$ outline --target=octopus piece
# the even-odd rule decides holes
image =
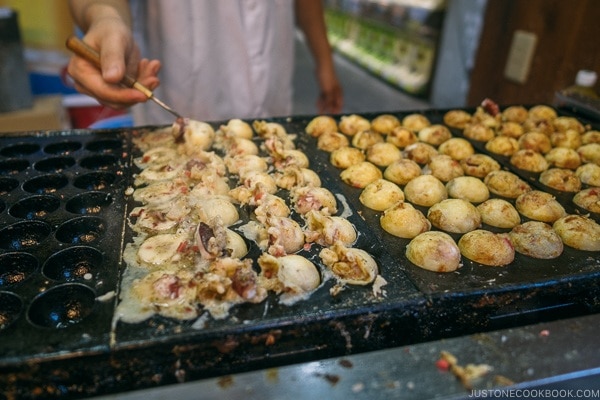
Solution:
[[[423,171],[425,174],[430,173],[441,181],[445,183],[459,176],[463,176],[464,172],[462,167],[458,161],[454,159],[447,155],[440,154],[432,158]]]
[[[319,175],[311,169],[296,167],[298,166],[290,166],[281,171],[278,171],[273,174],[274,180],[278,187],[289,190],[296,186],[321,186],[321,181]]]
[[[600,131],[594,130],[589,130],[591,131],[587,131],[581,135],[581,143],[583,144],[596,143],[600,144]]]
[[[194,235],[195,244],[202,259],[207,260],[212,260],[223,257],[231,257],[240,258],[246,255],[248,250],[244,240],[236,233],[226,228],[223,224],[213,220],[211,225],[201,222],[197,226]]]
[[[453,179],[446,183],[446,188],[449,198],[462,199],[472,203],[480,203],[488,200],[490,193],[486,184],[480,178],[469,176],[461,176]]]
[[[353,165],[344,170],[339,174],[342,181],[350,186],[357,188],[364,188],[370,183],[382,178],[383,175],[380,169],[372,163],[364,160],[363,162]]]
[[[515,204],[516,209],[523,215],[529,219],[543,222],[552,223],[558,219],[566,215],[565,208],[557,201],[555,197],[548,193],[537,190],[532,190],[517,197]]]
[[[583,163],[595,163],[600,165],[600,143],[589,143],[581,146],[576,150],[580,157]]]
[[[348,136],[353,136],[360,132],[371,129],[371,122],[367,119],[359,115],[353,114],[346,116],[341,116],[339,124],[339,131]]]
[[[383,177],[388,180],[399,185],[403,186],[413,179],[422,174],[421,167],[414,161],[406,159],[401,159],[391,164],[384,169]]]
[[[529,221],[516,226],[510,231],[509,236],[516,251],[527,256],[539,259],[552,259],[561,255],[564,247],[562,240],[549,224],[538,221]]]
[[[376,132],[381,133],[379,134],[385,135],[389,134],[392,130],[400,126],[401,124],[400,120],[396,116],[389,114],[382,114],[375,117],[371,122],[371,129]]]
[[[402,159],[402,154],[400,150],[394,145],[385,141],[380,143],[376,143],[366,149],[366,160],[378,166],[385,167],[398,160]]]
[[[589,217],[581,215],[567,215],[553,222],[553,228],[560,237],[565,245],[579,250],[590,251],[600,251],[600,225]]]
[[[406,256],[410,262],[423,269],[435,272],[452,272],[458,269],[461,265],[461,253],[455,241],[447,233],[436,231],[429,231],[418,235],[410,241],[406,248]]]
[[[458,246],[463,256],[479,264],[490,266],[504,266],[513,262],[515,255],[515,250],[507,234],[498,234],[485,230],[478,229],[465,234],[459,239]]]
[[[596,186],[600,187],[600,165],[593,163],[586,163],[576,169],[575,173],[579,178],[582,184],[584,184],[592,186]]]
[[[552,133],[550,137],[551,142],[553,147],[564,147],[574,149],[576,149],[582,145],[581,135],[577,130],[571,129],[565,131],[557,131]]]
[[[518,141],[514,138],[507,136],[497,136],[485,144],[485,149],[492,153],[504,156],[511,156],[519,150],[519,146]]]
[[[386,137],[386,142],[390,143],[394,145],[400,149],[403,149],[408,146],[418,141],[417,134],[413,131],[405,127],[400,126],[392,130]]]
[[[539,181],[543,184],[558,191],[571,192],[578,192],[581,188],[581,182],[579,178],[575,173],[575,172],[569,169],[557,168],[550,168],[540,174]]]
[[[501,124],[502,118],[500,111],[500,107],[493,101],[489,99],[484,99],[481,104],[472,115],[472,121],[476,123],[481,123],[490,128],[495,129]]]
[[[450,110],[445,113],[443,117],[443,122],[448,126],[459,129],[464,129],[466,125],[470,123],[472,118],[471,114],[463,110]]]
[[[322,213],[326,215],[334,215],[337,211],[337,203],[335,197],[332,192],[327,189],[320,187],[295,187],[290,191],[291,201],[296,212],[303,215],[312,210],[320,211]]]
[[[266,280],[265,286],[279,294],[281,292],[280,301],[283,304],[290,305],[306,297],[319,287],[321,280],[320,274],[316,266],[309,260],[299,255],[289,255],[281,257],[274,257],[267,254],[262,254],[257,260],[261,270],[261,279]]]
[[[501,136],[505,136],[516,139],[520,138],[525,132],[521,124],[514,122],[506,121],[501,124],[497,133]]]
[[[516,105],[514,106],[510,106],[503,110],[501,115],[503,120],[517,123],[522,124],[529,116],[529,112],[525,107]]]
[[[517,168],[527,171],[539,173],[549,168],[549,164],[545,157],[540,153],[536,151],[531,150],[521,149],[513,154],[510,159],[510,163]]]
[[[306,133],[313,137],[319,137],[325,133],[336,133],[338,130],[337,122],[333,117],[325,115],[321,115],[313,118],[307,125],[305,129]]]
[[[349,146],[350,144],[348,137],[341,133],[337,132],[326,132],[319,136],[317,140],[317,145],[318,149],[325,151],[330,153],[340,148]]]
[[[311,243],[314,242],[323,246],[332,246],[338,241],[342,243],[346,246],[350,246],[357,240],[357,233],[353,225],[346,219],[341,217],[324,215],[317,211],[311,210],[303,216],[306,222],[305,237],[307,242]]]
[[[330,161],[332,165],[336,167],[341,169],[345,169],[355,164],[362,162],[366,160],[366,156],[362,150],[356,148],[350,147],[343,147],[333,151],[330,155]]]
[[[408,202],[400,201],[391,207],[385,210],[380,218],[380,225],[385,231],[395,236],[403,238],[411,239],[422,233],[430,230],[432,226],[430,222],[421,211],[415,208]]]
[[[389,208],[399,201],[404,200],[404,194],[401,188],[394,183],[384,179],[379,179],[369,184],[364,188],[359,197],[359,201],[364,205],[369,208],[376,211],[383,211],[388,208]]]
[[[491,193],[507,198],[514,199],[518,197],[518,196],[531,190],[531,186],[515,174],[512,172],[501,170],[491,172],[484,178],[484,182]]]
[[[554,166],[560,168],[570,169],[574,170],[580,166],[582,162],[581,158],[579,154],[576,150],[570,148],[562,147],[556,147],[549,151],[545,156],[549,166]]]
[[[268,243],[267,252],[274,256],[279,257],[297,252],[303,248],[305,241],[304,233],[301,227],[294,219],[287,217],[270,216],[266,218],[265,224],[269,238]]]
[[[595,213],[600,213],[600,188],[595,187],[586,189],[580,191],[574,196],[572,201],[579,207],[588,211]]]
[[[233,157],[225,157],[224,161],[230,174],[236,174],[242,176],[248,172],[253,171],[266,172],[268,169],[268,163],[264,158],[257,155],[244,155]]]
[[[540,153],[544,154],[548,152],[552,149],[552,144],[549,136],[541,132],[534,131],[523,134],[518,140],[519,149],[531,150]]]
[[[129,214],[130,221],[135,220],[135,222],[130,224],[131,228],[136,232],[149,234],[168,233],[174,233],[180,222],[191,212],[190,208],[184,198],[178,198],[173,202],[169,202],[153,207],[135,207]]]
[[[376,143],[384,142],[384,136],[376,131],[370,130],[367,130],[359,132],[353,136],[351,142],[354,147],[364,150]]]
[[[333,274],[337,279],[343,283],[353,285],[366,285],[374,281],[378,273],[378,267],[375,261],[366,251],[356,248],[348,248],[339,242],[330,247],[322,249],[319,255],[323,263]]]
[[[431,206],[428,211],[427,217],[433,226],[443,231],[453,233],[465,233],[476,229],[481,226],[481,217],[476,207],[468,201],[461,199],[447,199]]]
[[[484,154],[476,153],[460,161],[460,163],[466,175],[476,177],[483,178],[489,174],[490,172],[500,170],[500,164],[490,156]]]
[[[464,128],[463,133],[464,136],[469,139],[481,142],[486,142],[494,138],[496,134],[492,128],[485,124],[480,122],[471,122]]]
[[[442,143],[438,148],[438,152],[449,156],[458,161],[460,161],[474,154],[475,151],[471,143],[467,140],[463,138],[452,138]]]
[[[499,228],[512,228],[521,223],[520,215],[513,205],[509,202],[505,200],[496,198],[492,198],[485,201],[477,206],[477,209],[481,216],[482,223],[491,226]]]
[[[432,124],[429,120],[425,115],[417,113],[411,113],[402,118],[402,126],[414,132],[417,132]]]
[[[446,126],[439,124],[433,124],[418,131],[417,137],[420,141],[431,145],[436,147],[438,146],[452,137],[450,130]]]
[[[415,161],[417,164],[424,165],[429,163],[433,157],[439,154],[436,148],[429,144],[420,142],[416,142],[408,146],[404,150],[404,154],[405,158]]]

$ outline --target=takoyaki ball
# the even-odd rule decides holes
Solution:
[[[485,149],[492,153],[499,155],[506,156],[511,156],[519,150],[519,146],[518,142],[515,138],[507,136],[496,136],[485,144]]]
[[[439,179],[431,175],[421,175],[408,182],[404,188],[404,193],[406,200],[414,204],[422,206],[429,207],[447,198],[448,194],[445,186]]]
[[[522,215],[530,219],[543,222],[552,223],[566,214],[565,210],[561,204],[556,199],[553,195],[539,190],[532,190],[519,196],[515,201],[515,207]]]
[[[353,136],[351,142],[354,147],[364,150],[376,143],[384,142],[384,136],[379,133],[372,130],[367,130],[359,132]]]
[[[438,148],[438,153],[448,155],[454,159],[459,161],[468,157],[475,153],[473,146],[469,141],[463,138],[459,138],[453,137],[446,141],[441,144]]]
[[[465,127],[463,131],[464,136],[469,139],[482,142],[486,142],[492,139],[495,135],[495,131],[490,127],[480,122],[474,123],[472,122]]]
[[[398,202],[404,200],[404,194],[401,188],[394,183],[384,179],[379,179],[370,183],[364,188],[359,197],[360,202],[367,207],[376,211],[383,211]]]
[[[337,201],[334,194],[329,190],[322,187],[298,186],[291,189],[290,194],[290,200],[295,211],[302,215],[306,214],[311,210],[315,210],[327,215],[334,215],[337,211]]]
[[[444,114],[443,118],[443,122],[448,126],[459,129],[464,129],[467,124],[471,122],[472,117],[471,114],[463,110],[450,110]]]
[[[467,233],[462,236],[458,242],[458,246],[463,256],[477,263],[490,266],[504,266],[513,262],[515,254],[514,248],[507,234],[498,234],[485,230],[478,229]]]
[[[395,236],[403,238],[411,239],[422,233],[431,230],[431,224],[424,214],[409,203],[401,201],[391,207],[385,210],[380,218],[380,225],[385,231]]]
[[[528,119],[536,122],[541,121],[551,121],[557,118],[557,114],[555,110],[551,107],[544,105],[537,105],[530,108],[529,111]]]
[[[582,162],[587,163],[593,163],[600,164],[600,143],[589,143],[579,147],[576,151],[579,155]]]
[[[435,204],[430,207],[427,213],[428,220],[436,227],[441,230],[451,233],[465,233],[476,229],[480,227],[482,222],[481,217],[476,207],[468,201],[461,199],[445,199],[440,202]]]
[[[518,197],[518,196],[531,190],[531,186],[515,174],[511,172],[502,170],[490,172],[484,179],[484,182],[491,193],[507,198],[514,199]]]
[[[402,125],[406,128],[415,132],[419,131],[425,127],[426,127],[432,124],[427,117],[421,114],[417,113],[413,113],[405,116],[402,120]]]
[[[505,200],[496,198],[492,198],[485,201],[477,206],[477,210],[480,212],[482,222],[487,225],[499,228],[512,228],[521,223],[521,218],[519,213],[511,203]]]
[[[415,162],[411,160],[406,159],[402,159],[392,163],[387,167],[386,167],[383,173],[383,177],[388,180],[401,186],[403,186],[413,179],[421,175],[422,173],[421,167]]]
[[[553,228],[561,238],[564,244],[573,248],[586,251],[600,251],[600,225],[589,217],[581,215],[567,215],[554,222]]]
[[[418,164],[424,165],[430,162],[433,157],[439,154],[436,148],[426,143],[418,142],[410,145],[405,148],[404,151],[405,158],[415,161]]]
[[[500,164],[490,156],[483,154],[477,153],[472,155],[467,158],[460,161],[460,163],[466,175],[471,176],[483,178],[493,171],[500,170]]]
[[[596,143],[600,143],[600,131],[594,130],[590,130],[581,135],[581,140],[582,144]]]
[[[531,150],[544,154],[548,152],[552,149],[552,145],[551,141],[549,137],[543,133],[535,131],[524,133],[518,140],[519,146],[520,149],[524,149]]]
[[[581,137],[580,133],[572,129],[564,131],[557,131],[552,133],[550,137],[551,142],[553,147],[564,147],[574,149],[576,149],[581,146]]]
[[[564,248],[562,240],[560,237],[549,224],[538,221],[528,221],[513,228],[509,234],[511,240],[516,251],[527,256],[539,259],[552,259],[557,257],[562,253]]]
[[[578,206],[588,211],[595,213],[600,213],[600,188],[594,187],[595,188],[590,188],[579,191],[573,198],[573,202]]]
[[[562,116],[558,116],[551,121],[556,131],[561,132],[565,132],[570,130],[574,130],[579,134],[585,133],[585,128],[581,122],[577,119],[573,117]]]
[[[402,159],[402,154],[400,150],[394,145],[385,141],[380,143],[376,143],[366,149],[366,160],[378,166],[385,167],[398,160]]]
[[[240,119],[230,119],[227,123],[219,128],[224,134],[241,138],[248,139],[252,139],[254,133],[250,124]]]
[[[457,177],[449,181],[446,185],[447,192],[449,197],[457,199],[462,199],[474,203],[480,203],[486,201],[489,197],[490,193],[488,188],[482,180],[476,177],[468,176],[463,176],[461,177]]]
[[[581,158],[577,151],[573,149],[564,147],[556,147],[549,151],[545,156],[546,159],[549,165],[549,167],[554,166],[554,167],[572,169],[574,170],[581,165]]]
[[[516,123],[521,124],[528,118],[529,114],[528,110],[522,106],[510,106],[502,111],[501,115],[503,120]]]
[[[438,146],[452,137],[450,130],[446,126],[439,124],[433,124],[418,131],[418,139],[422,142],[429,144],[436,147]]]
[[[353,136],[360,132],[371,129],[371,124],[369,120],[359,115],[353,114],[346,116],[341,116],[339,124],[339,131],[348,136]]]
[[[410,262],[423,269],[435,272],[451,272],[457,270],[461,265],[461,256],[460,251],[455,241],[447,233],[436,231],[429,231],[418,235],[410,241],[406,248],[406,256]]]
[[[593,163],[586,163],[579,167],[575,172],[578,177],[582,183],[587,185],[600,187],[600,165]]]
[[[495,130],[499,126],[501,122],[501,115],[498,109],[498,113],[496,113],[492,110],[487,107],[479,106],[473,114],[472,117],[472,123],[479,123],[484,125]],[[496,105],[494,104],[492,107]]]
[[[327,132],[337,132],[338,130],[337,123],[333,117],[325,115],[321,115],[313,118],[307,125],[305,129],[306,133],[313,137],[318,137]]]
[[[364,188],[370,183],[383,177],[381,170],[373,164],[367,161],[364,161],[360,163],[352,165],[340,173],[342,181],[351,186],[357,188]]]
[[[559,191],[570,192],[578,192],[581,188],[581,182],[579,178],[573,170],[561,168],[551,168],[541,173],[539,179],[540,183]]]
[[[327,152],[331,152],[342,147],[346,147],[350,145],[348,137],[341,133],[337,132],[325,132],[319,136],[317,140],[317,147],[321,150],[323,150]]]
[[[458,161],[453,159],[450,156],[441,154],[434,156],[424,169],[424,173],[430,173],[437,178],[443,182],[447,182],[458,176],[463,176],[464,174],[462,167]]]
[[[386,137],[386,141],[396,146],[401,149],[403,149],[408,146],[418,141],[417,134],[411,130],[407,128],[401,126],[392,130]]]
[[[506,121],[501,124],[498,131],[498,135],[505,136],[518,139],[520,137],[525,133],[523,126],[515,122]]]
[[[392,130],[401,125],[400,120],[396,116],[389,114],[383,114],[374,118],[371,122],[371,129],[381,134],[385,135],[389,134]]]
[[[549,168],[549,164],[545,157],[540,153],[536,151],[531,150],[521,149],[515,153],[511,156],[510,163],[517,168],[527,171],[534,172],[541,172]]]
[[[376,262],[370,254],[361,249],[344,246],[341,242],[337,242],[332,246],[321,250],[319,256],[323,264],[330,269],[336,278],[344,284],[357,285],[366,285],[374,281],[378,274],[378,267]]]
[[[332,165],[336,167],[341,169],[345,169],[351,166],[363,162],[366,158],[366,157],[363,151],[359,149],[351,147],[343,147],[333,151],[330,155],[330,161]]]

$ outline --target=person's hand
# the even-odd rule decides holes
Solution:
[[[122,109],[147,100],[146,96],[136,89],[123,87],[119,83],[127,73],[139,82],[153,91],[160,83],[157,75],[161,66],[159,60],[140,59],[139,49],[133,40],[132,35],[128,27],[118,20],[106,18],[95,22],[88,30],[83,40],[100,54],[102,70],[101,71],[93,64],[78,56],[72,56],[67,67],[67,72],[74,79],[76,91],[95,97],[101,104],[117,109]]]
[[[342,112],[343,102],[343,91],[333,68],[321,68],[323,69],[317,72],[317,78],[320,90],[319,96],[317,102],[317,109],[319,113],[326,114],[336,114]]]

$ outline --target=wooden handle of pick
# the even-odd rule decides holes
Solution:
[[[100,55],[97,51],[75,36],[71,34],[66,41],[66,47],[79,56],[94,64],[99,69],[101,69]],[[150,98],[153,94],[150,90],[138,82],[131,76],[125,75],[121,82],[121,84],[128,87],[132,87],[140,91]]]

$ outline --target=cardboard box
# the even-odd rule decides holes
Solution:
[[[41,96],[34,98],[34,103],[32,109],[25,109],[4,113],[0,113],[0,136],[2,133],[47,130],[57,130],[70,129],[71,127],[68,114],[62,103],[62,96]]]

